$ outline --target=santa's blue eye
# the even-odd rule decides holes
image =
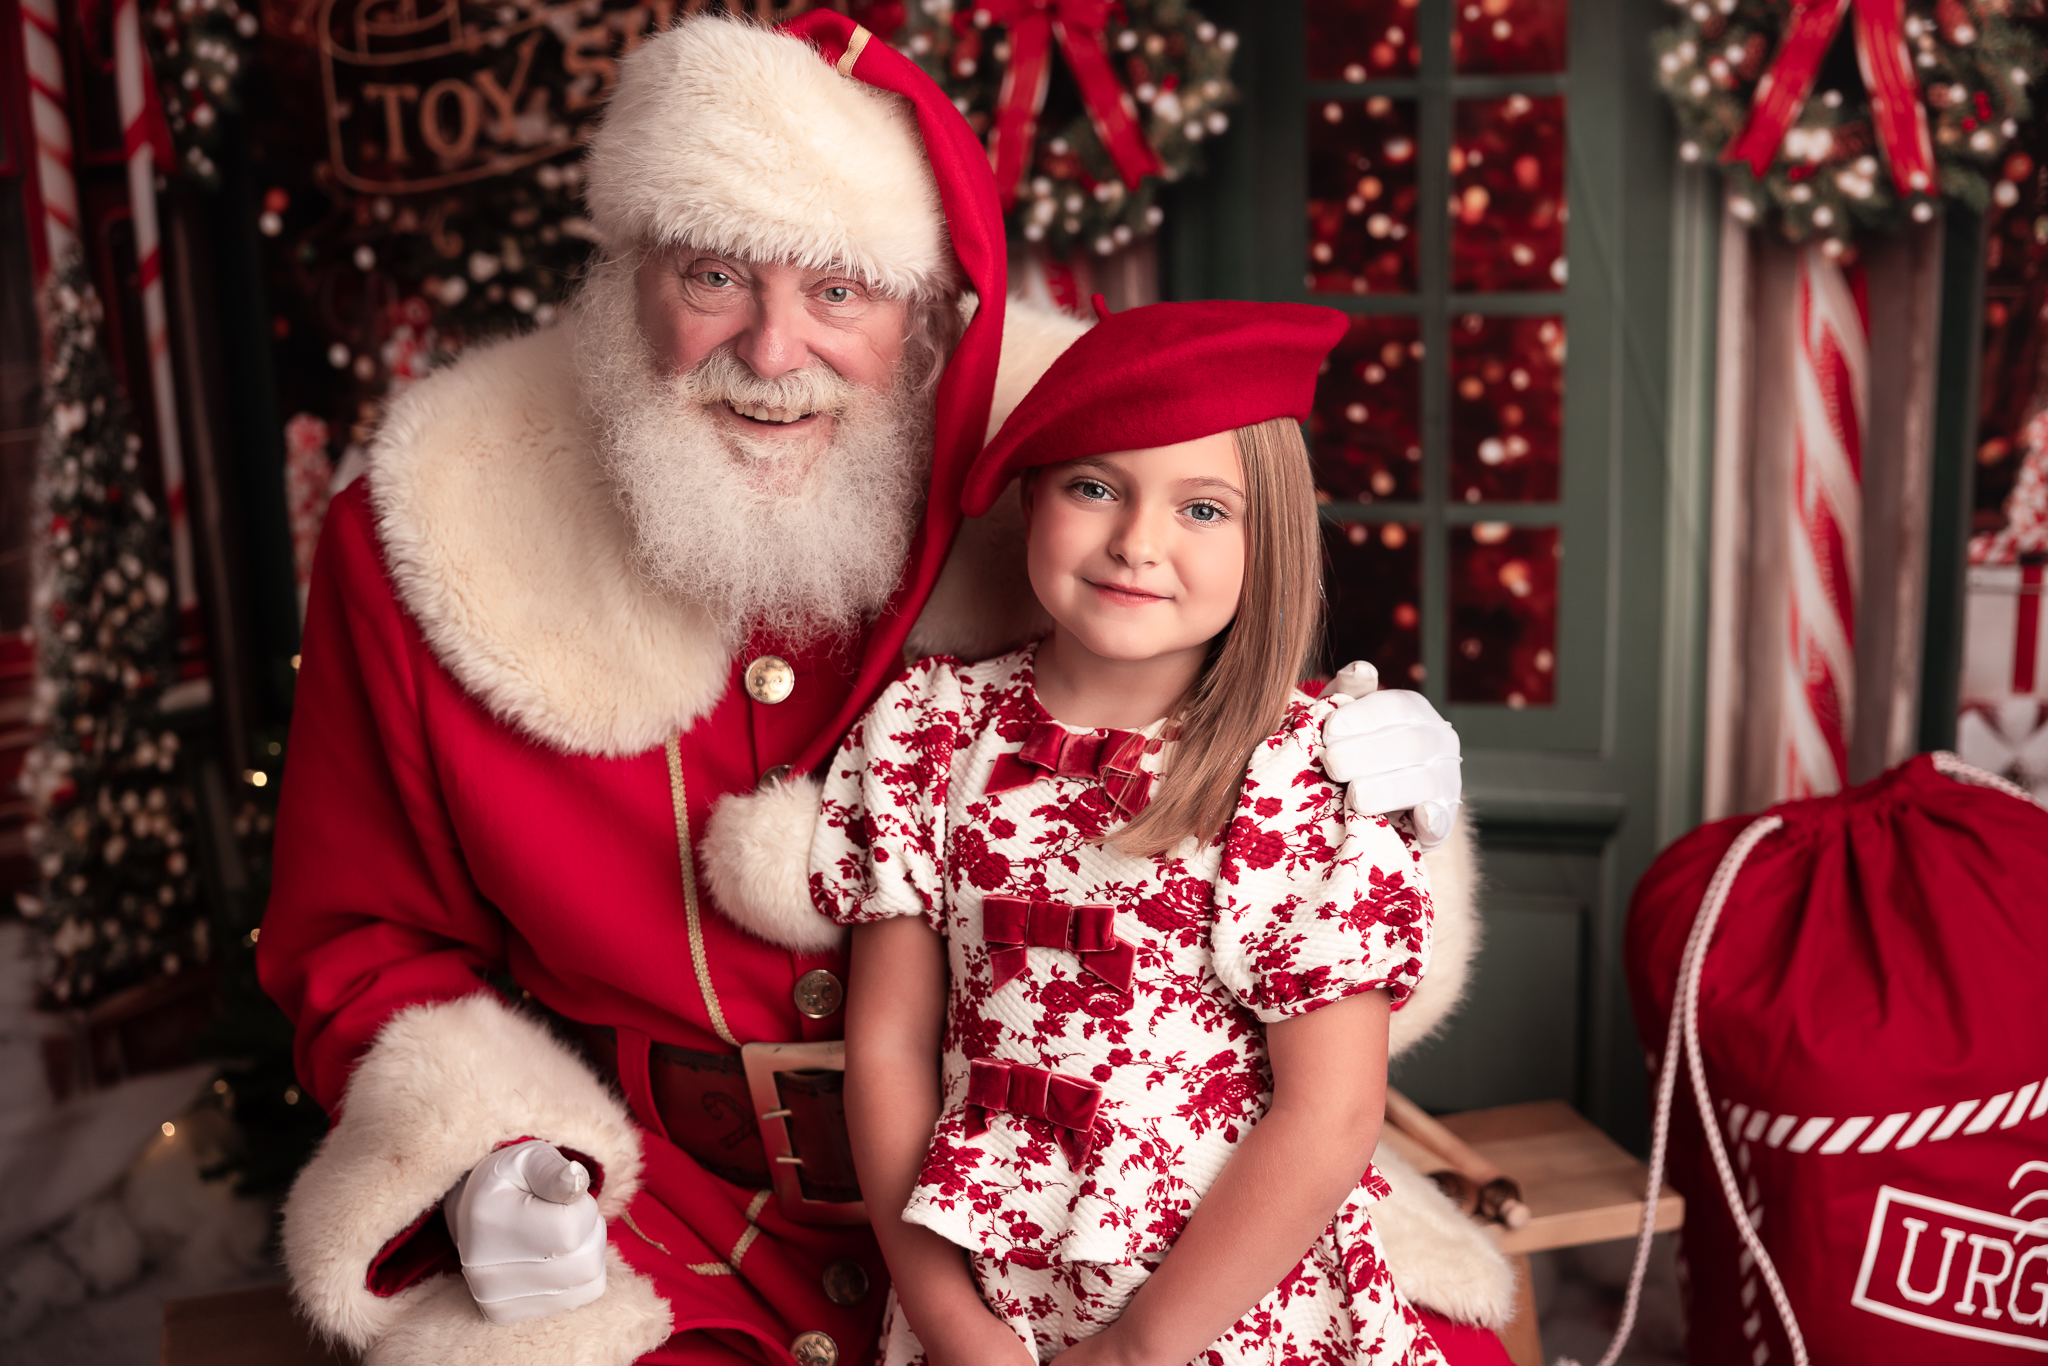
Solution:
[[[849,288],[841,286],[835,286],[824,289],[823,294],[827,302],[834,303],[843,303],[849,301],[852,297],[852,292]]]
[[[714,288],[724,288],[732,283],[731,277],[723,272],[715,271],[706,271],[699,278],[706,284]]]

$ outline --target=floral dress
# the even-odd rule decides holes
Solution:
[[[1223,841],[1140,857],[1095,840],[1141,808],[1166,750],[1158,732],[1090,732],[1060,725],[1036,701],[1031,648],[978,664],[924,659],[884,691],[831,763],[810,863],[813,900],[843,925],[917,915],[947,940],[950,975],[941,1114],[904,1217],[966,1248],[984,1299],[1044,1361],[1110,1324],[1152,1271],[1272,1096],[1263,1026],[1378,987],[1403,1001],[1428,964],[1431,906],[1424,868],[1410,841],[1384,818],[1354,814],[1320,768],[1321,726],[1334,704],[1296,694],[1280,730],[1257,747]],[[1442,1362],[1434,1344],[1392,1282],[1367,1213],[1389,1190],[1371,1167],[1296,1269],[1197,1360],[1216,1363]],[[886,1366],[923,1363],[923,1352],[892,1302],[880,1354]]]

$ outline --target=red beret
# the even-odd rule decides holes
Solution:
[[[1052,364],[977,458],[965,485],[961,506],[968,517],[985,514],[1013,478],[1024,469],[1101,454],[1171,445],[1285,416],[1306,420],[1311,412],[1319,367],[1350,326],[1349,315],[1336,309],[1296,304],[1231,301],[1163,302],[1109,315],[1096,295],[1099,321]]]

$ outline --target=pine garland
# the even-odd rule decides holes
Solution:
[[[22,786],[36,812],[29,833],[43,879],[41,894],[18,897],[19,910],[43,935],[42,981],[47,1002],[76,1008],[157,972],[173,974],[210,958],[207,922],[200,912],[189,846],[193,822],[189,793],[179,778],[179,738],[162,724],[157,703],[174,663],[176,612],[170,596],[168,528],[138,469],[141,443],[101,341],[102,308],[79,253],[54,264],[44,289],[44,412],[36,496],[41,537],[33,587],[38,671],[33,718],[46,736],[26,757]]]
[[[1817,239],[1838,254],[1860,235],[1893,231],[1907,221],[1931,221],[1935,207],[1928,199],[1902,195],[1892,180],[1876,138],[1868,97],[1855,67],[1853,22],[1845,20],[1813,89],[1773,163],[1760,179],[1744,164],[1724,165],[1731,212],[1746,222],[1772,222],[1793,243]],[[2031,113],[2030,88],[2043,72],[2041,44],[2013,14],[2038,8],[2036,0],[1906,0],[1905,38],[1926,109],[1938,170],[1938,192],[1982,212],[2011,142]],[[1714,163],[1746,125],[1758,83],[1775,59],[1792,9],[1780,0],[1673,0],[1682,22],[1657,38],[1658,76],[1682,126],[1681,159]]]
[[[211,189],[218,184],[218,168],[213,159],[224,130],[223,115],[241,112],[240,85],[252,60],[259,22],[254,11],[241,9],[236,0],[149,0],[141,15],[164,114],[179,152],[180,166],[160,168],[165,173],[180,169]]]

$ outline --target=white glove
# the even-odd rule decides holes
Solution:
[[[469,1289],[484,1317],[495,1324],[511,1324],[573,1310],[602,1296],[606,1283],[606,1225],[589,1190],[589,1172],[581,1163],[568,1160],[553,1144],[534,1140],[499,1149],[477,1164],[448,1195],[443,1204]]]
[[[1347,803],[1352,810],[1370,814],[1411,813],[1419,847],[1426,852],[1441,845],[1450,835],[1461,801],[1461,762],[1458,736],[1419,692],[1378,689],[1377,671],[1368,663],[1354,662],[1338,672],[1325,695],[1349,697],[1325,722],[1323,767],[1331,780],[1347,784]]]

